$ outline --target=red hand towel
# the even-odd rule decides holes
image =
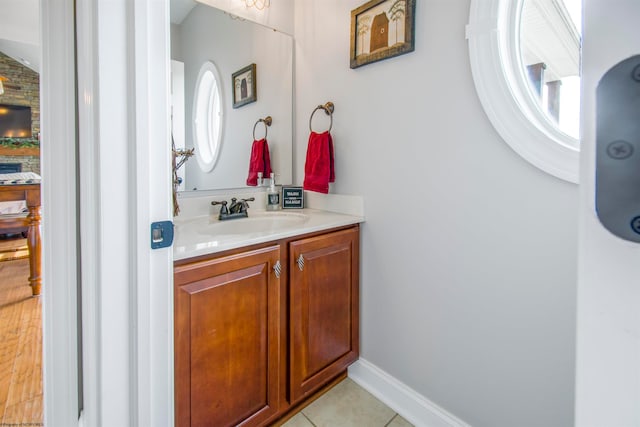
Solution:
[[[327,194],[329,189],[329,182],[335,182],[334,159],[334,150],[332,138],[328,131],[319,134],[312,131],[309,137],[305,167],[305,177],[303,185],[304,189]]]
[[[268,178],[272,172],[270,164],[270,157],[268,144],[265,138],[259,140],[254,140],[252,147],[249,168],[249,172],[246,184],[249,186],[257,186],[258,171],[263,173],[263,177]]]

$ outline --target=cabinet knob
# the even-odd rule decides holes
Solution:
[[[297,263],[300,271],[303,271],[304,267],[304,258],[302,254],[300,254],[297,260]]]
[[[281,274],[281,269],[282,269],[281,265],[280,260],[277,260],[277,261],[273,267],[273,268],[276,278],[280,278]]]

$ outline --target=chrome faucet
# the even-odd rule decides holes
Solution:
[[[218,219],[221,220],[235,219],[239,218],[248,217],[248,211],[249,205],[247,202],[256,200],[253,196],[252,198],[243,199],[231,198],[231,204],[227,208],[227,201],[212,201],[210,205],[221,205]]]

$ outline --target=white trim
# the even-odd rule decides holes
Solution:
[[[79,92],[81,108],[89,122],[79,121],[81,154],[80,175],[82,240],[83,306],[83,347],[85,382],[85,396],[89,398],[85,403],[86,425],[105,426],[131,426],[135,420],[133,413],[135,372],[132,362],[135,308],[132,304],[135,284],[132,280],[132,270],[136,260],[131,256],[132,230],[130,194],[135,183],[130,160],[135,154],[135,141],[132,128],[132,100],[130,81],[131,60],[133,50],[129,28],[130,9],[124,0],[89,0],[78,26],[79,53],[87,56],[78,56],[79,76],[83,85]]]
[[[361,358],[349,367],[348,374],[351,379],[388,406],[416,427],[470,427],[470,425],[459,419],[420,394],[367,360]]]
[[[41,88],[42,176],[42,219],[43,251],[42,255],[43,279],[43,357],[44,421],[46,426],[72,426],[78,424],[77,292],[77,263],[76,142],[74,16],[74,1],[68,0],[55,2],[42,1],[40,10],[42,59]]]
[[[518,34],[519,16],[522,1],[498,0],[471,0],[469,23],[466,29],[472,73],[479,98],[492,124],[508,145],[527,161],[544,171],[563,180],[575,183],[579,182],[579,145],[578,141],[561,132],[542,111],[527,87],[518,45],[513,34]]]
[[[202,172],[207,173],[211,172],[219,160],[224,131],[224,127],[225,105],[223,93],[222,79],[216,65],[211,61],[205,61],[201,66],[196,80],[195,91],[193,98],[192,113],[192,134],[197,162]],[[205,79],[210,73],[215,83],[215,93],[211,88],[213,85],[206,91],[203,87]],[[219,114],[212,110],[213,105],[214,93],[217,94],[220,109]],[[218,122],[216,135],[212,135],[212,116],[218,115]],[[206,118],[207,122],[201,125],[200,120]],[[202,106],[206,103],[206,107]]]
[[[640,244],[620,239],[604,228],[597,216],[595,207],[596,191],[596,167],[598,106],[596,96],[598,85],[610,68],[640,52],[640,38],[628,36],[636,33],[640,16],[640,2],[634,1],[619,3],[620,7],[612,7],[612,3],[595,0],[586,0],[584,4],[584,66],[581,129],[584,139],[584,149],[581,154],[582,170],[578,209],[578,274],[576,315],[575,426],[584,427],[619,426],[640,426],[640,316],[638,305],[640,298],[640,268]]]
[[[94,1],[77,2],[76,14],[78,58],[84,58],[77,63],[78,81],[78,138],[80,142],[78,154],[81,167],[79,173],[81,185],[79,186],[81,211],[80,221],[82,270],[81,277],[82,286],[83,388],[83,407],[81,423],[88,426],[98,426],[100,413],[99,351],[100,333],[99,324],[100,314],[100,289],[98,285],[100,276],[100,244],[98,226],[100,216],[99,179],[100,167],[98,153],[98,113],[96,104],[98,100],[98,64],[96,40],[97,36],[95,12],[96,6]]]
[[[78,98],[79,108],[81,233],[82,237],[84,406],[81,423],[88,426],[135,425],[171,426],[173,422],[173,393],[172,258],[170,249],[151,251],[150,246],[150,221],[171,219],[171,185],[169,123],[169,66],[168,21],[169,5],[167,0],[140,0],[133,3],[126,0],[92,0],[78,3]],[[51,426],[73,424],[62,422]]]
[[[135,393],[135,418],[139,426],[172,426],[174,422],[173,367],[173,257],[171,248],[152,250],[150,246],[150,224],[155,221],[172,220],[170,117],[170,83],[169,0],[137,0],[134,7],[135,69],[135,128],[136,150],[133,166],[135,170],[135,189],[132,193],[136,216],[132,221],[136,229],[135,247],[133,253],[136,259],[135,280],[137,287],[135,298],[137,311],[132,318],[135,324],[134,353],[134,364],[137,377]]]

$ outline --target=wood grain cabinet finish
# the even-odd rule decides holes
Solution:
[[[343,371],[359,357],[359,292],[358,288],[359,276],[359,245],[358,228],[353,228],[297,241],[290,243],[289,267],[290,271],[290,386],[291,399],[294,403],[309,395]]]
[[[271,424],[345,372],[348,365],[357,360],[359,349],[359,225],[349,228],[280,241],[196,259],[177,262],[174,271],[175,423],[177,427],[196,426],[265,426]],[[276,275],[273,268],[280,261],[281,274]]]
[[[281,384],[280,346],[283,333],[281,318],[282,285],[272,269],[280,256],[280,246],[276,245],[253,251],[179,266],[174,269],[175,308],[175,405],[177,426],[259,426],[277,413],[285,396]]]

